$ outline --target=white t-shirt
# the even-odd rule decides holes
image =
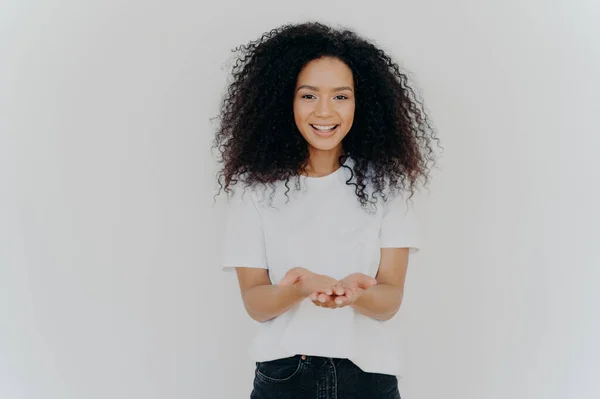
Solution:
[[[269,188],[250,188],[238,191],[230,199],[223,248],[222,266],[226,271],[238,267],[267,268],[272,284],[278,284],[288,270],[294,267],[303,267],[313,272],[341,279],[355,272],[376,276],[380,259],[380,247],[410,248],[413,253],[418,247],[414,215],[403,196],[391,197],[385,204],[380,198],[375,212],[362,209],[355,193],[355,186],[346,184],[351,175],[349,168],[342,167],[326,177],[300,177],[301,189],[296,191],[294,178],[287,185],[291,188],[285,196],[286,188],[283,182],[275,185],[274,191]],[[327,357],[347,358],[366,372],[400,375],[400,360],[392,345],[382,322],[361,314],[349,306],[336,309],[330,309],[316,306],[307,298],[280,316],[263,323],[248,352],[255,361],[268,361],[300,354]],[[345,164],[351,167],[353,161],[349,160]]]

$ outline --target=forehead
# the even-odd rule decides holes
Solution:
[[[353,82],[353,75],[351,69],[343,62],[337,58],[327,57],[323,57],[309,62],[302,70],[298,76],[297,82],[297,86],[304,85],[309,85],[318,87],[324,89],[345,86],[354,87]]]

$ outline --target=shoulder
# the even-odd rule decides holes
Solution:
[[[243,205],[247,206],[252,205],[261,213],[267,209],[278,208],[286,204],[293,195],[297,185],[293,179],[288,182],[281,181],[265,184],[258,184],[250,185],[240,180],[235,186],[231,187],[230,191],[227,196],[230,205]]]
[[[257,191],[255,187],[249,186],[239,180],[235,185],[230,186],[224,196],[225,206],[229,215],[234,215],[238,218],[240,213],[253,213],[257,207]]]

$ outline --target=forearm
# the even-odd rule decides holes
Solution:
[[[390,284],[380,283],[366,290],[352,305],[354,309],[366,316],[383,321],[391,319],[398,311],[402,302],[403,294],[403,290],[396,286]]]
[[[263,322],[276,317],[284,313],[306,297],[295,285],[288,286],[270,285],[258,285],[247,290],[242,296],[245,307],[249,315],[256,321]]]

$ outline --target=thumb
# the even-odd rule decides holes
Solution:
[[[366,289],[367,289],[377,284],[377,280],[374,278],[364,275],[360,280],[359,278],[358,284],[361,288]]]

